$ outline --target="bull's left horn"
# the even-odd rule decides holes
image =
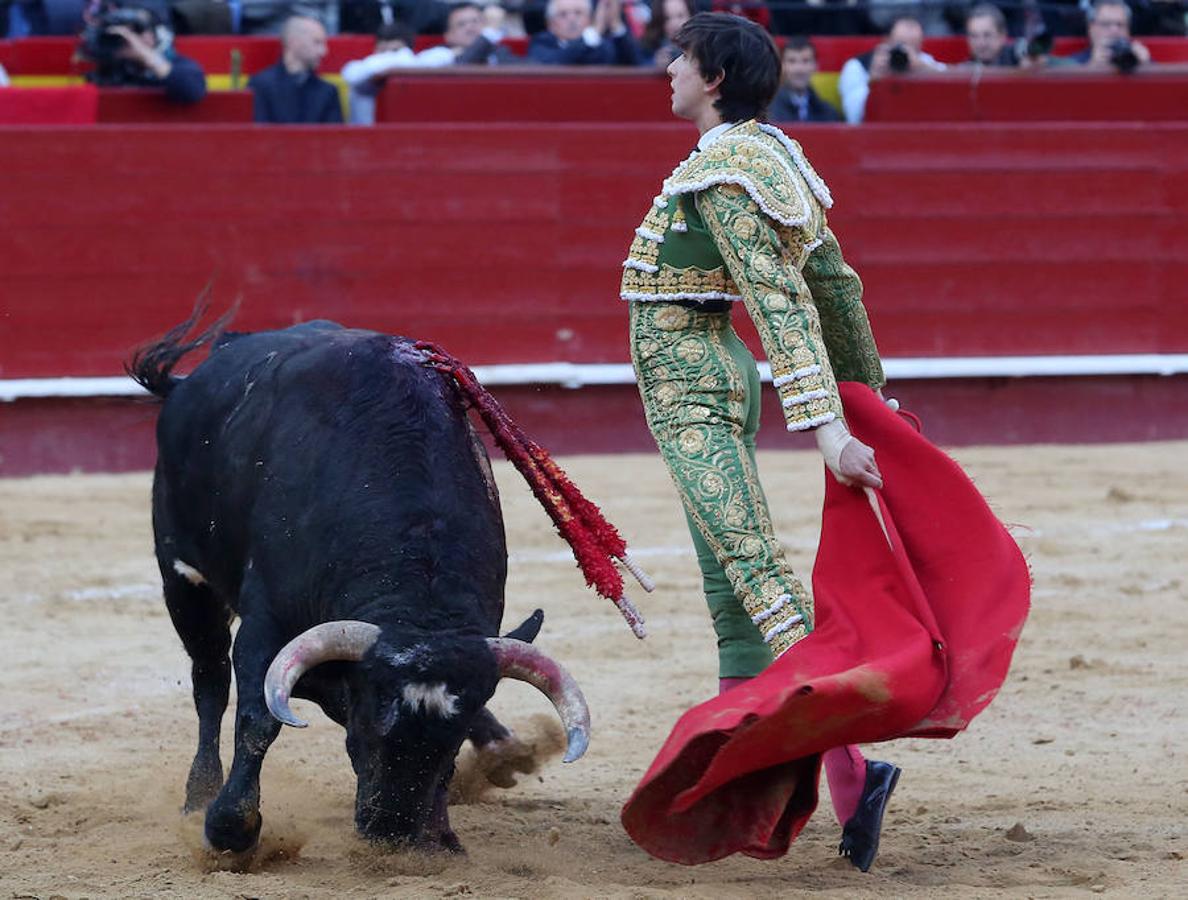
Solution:
[[[360,661],[380,635],[380,628],[372,623],[350,620],[327,622],[310,628],[293,639],[280,650],[270,665],[265,678],[264,689],[266,704],[271,714],[281,722],[296,727],[306,727],[308,723],[296,717],[289,707],[290,694],[295,684],[306,671],[323,662],[332,661]]]
[[[550,699],[559,715],[567,735],[567,751],[563,761],[572,763],[584,754],[589,743],[590,714],[582,692],[575,679],[559,664],[533,645],[513,638],[487,638],[487,643],[495,655],[501,676],[524,681],[536,687]]]

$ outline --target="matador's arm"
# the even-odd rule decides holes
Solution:
[[[696,193],[696,205],[723,258],[757,330],[772,370],[773,381],[781,399],[787,427],[790,432],[814,428],[842,418],[843,411],[817,307],[801,273],[788,253],[801,253],[802,247],[785,247],[776,226],[741,186],[725,182]]]
[[[819,314],[823,336],[837,380],[862,382],[877,391],[886,381],[863,301],[863,287],[859,276],[845,261],[836,238],[828,228],[823,228],[820,238],[821,242],[809,255],[802,269],[802,275],[810,291]]]

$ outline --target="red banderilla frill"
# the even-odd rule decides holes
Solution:
[[[533,493],[548,513],[558,531],[571,547],[588,585],[615,604],[637,637],[645,637],[644,619],[624,593],[623,580],[612,559],[622,563],[648,593],[654,589],[654,583],[630,557],[624,540],[603,515],[600,509],[583,495],[546,451],[524,433],[493,396],[486,391],[469,368],[436,345],[429,342],[416,342],[415,347],[426,354],[425,364],[451,377],[490,430],[497,445],[525,479]]]

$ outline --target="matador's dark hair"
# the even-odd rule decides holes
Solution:
[[[696,60],[701,75],[707,82],[723,75],[715,108],[726,123],[755,118],[763,118],[779,87],[781,71],[780,54],[770,34],[754,22],[739,16],[723,13],[699,13],[688,20],[677,33],[673,41],[684,53]]]

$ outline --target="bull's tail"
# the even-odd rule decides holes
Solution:
[[[172,370],[185,355],[216,340],[237,313],[239,304],[238,299],[231,308],[206,327],[192,334],[209,311],[211,290],[209,284],[200,294],[189,317],[158,339],[145,344],[135,350],[130,360],[125,363],[125,372],[152,394],[164,400],[180,380],[172,375]]]

